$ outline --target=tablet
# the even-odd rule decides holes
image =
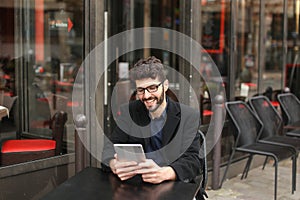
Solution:
[[[118,160],[123,161],[135,161],[138,163],[145,161],[146,159],[143,149],[142,145],[140,144],[114,144],[114,148],[117,154]]]

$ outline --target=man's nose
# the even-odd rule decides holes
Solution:
[[[144,98],[146,98],[146,99],[150,97],[151,95],[151,94],[146,88],[144,94]]]

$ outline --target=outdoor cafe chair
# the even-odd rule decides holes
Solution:
[[[224,173],[223,177],[221,181],[221,186],[226,177],[228,169],[231,163],[236,151],[241,152],[248,154],[248,161],[244,170],[249,170],[251,161],[253,155],[258,155],[265,156],[273,158],[275,171],[274,172],[274,199],[278,198],[277,197],[277,188],[278,166],[278,162],[290,158],[292,159],[292,193],[294,193],[296,186],[296,169],[297,155],[292,148],[285,146],[278,145],[259,142],[258,139],[261,135],[263,130],[263,124],[255,114],[245,102],[239,101],[235,101],[231,102],[226,102],[225,105],[229,118],[232,123],[235,130],[232,131],[234,138],[234,143],[231,154]]]
[[[283,135],[283,123],[282,119],[280,115],[267,97],[263,96],[256,96],[258,97],[253,97],[249,99],[249,103],[251,107],[257,115],[258,117],[262,122],[264,126],[262,133],[259,139],[260,142],[271,143],[280,145],[284,146],[288,146],[294,149],[294,151],[298,153],[296,154],[298,155],[300,148],[300,138],[294,138]],[[267,158],[266,157],[265,164],[267,160]],[[293,133],[291,134],[295,134],[297,133]],[[285,133],[288,134],[290,133]]]
[[[67,120],[67,113],[62,111],[57,111],[54,115],[51,120],[50,127],[52,130],[52,139],[15,139],[7,140],[2,143],[1,152],[1,156],[0,154],[1,160],[0,165],[4,166],[24,162],[45,158],[54,156],[62,154],[62,142],[63,134],[65,130],[65,124]]]
[[[283,120],[286,128],[291,129],[300,129],[300,100],[292,93],[284,93],[278,95],[278,100],[280,104],[282,115]],[[298,123],[298,127],[290,128],[288,128],[292,124],[296,124],[294,123]]]
[[[249,101],[250,105],[257,115],[262,122],[264,126],[262,133],[260,136],[259,140],[262,142],[270,143],[274,143],[280,145],[289,146],[295,149],[295,151],[299,151],[300,149],[300,138],[294,138],[283,135],[283,122],[281,117],[268,98],[264,96],[256,96],[258,97],[253,97],[249,99]]]
[[[202,179],[199,190],[196,195],[195,199],[198,200],[203,200],[205,196],[207,199],[208,197],[208,196],[205,190],[206,190],[207,180],[207,166],[206,149],[206,141],[205,136],[199,129],[198,133],[200,134],[200,140],[201,147],[200,152],[200,156],[202,159],[202,164],[201,168],[202,172]]]

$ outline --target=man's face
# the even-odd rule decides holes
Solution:
[[[137,93],[138,97],[145,105],[147,109],[151,112],[155,112],[163,103],[165,99],[165,82],[161,82],[156,78],[157,79],[145,78],[147,79],[136,80],[136,87],[138,91],[142,91]],[[157,92],[156,90],[157,88]]]

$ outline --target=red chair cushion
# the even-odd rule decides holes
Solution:
[[[275,107],[279,107],[280,105],[278,101],[271,101],[271,104]]]
[[[24,139],[22,140],[8,140],[3,143],[2,146],[1,152],[4,153],[23,152],[43,151],[52,150],[56,148],[56,141],[52,140],[42,139]]]
[[[210,116],[214,113],[212,111],[208,110],[204,110],[203,112],[203,116]]]

